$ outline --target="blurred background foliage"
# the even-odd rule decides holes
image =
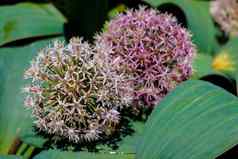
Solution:
[[[23,78],[23,72],[28,66],[31,59],[37,54],[37,50],[48,45],[55,38],[67,41],[74,36],[81,36],[92,42],[94,34],[106,28],[106,24],[109,19],[128,8],[136,8],[140,5],[144,5],[156,8],[163,12],[167,12],[173,14],[182,26],[188,28],[193,36],[193,41],[197,46],[198,54],[194,62],[194,72],[193,79],[201,79],[215,84],[225,89],[235,95],[237,95],[238,66],[238,37],[234,37],[230,38],[219,29],[212,18],[209,11],[209,1],[203,0],[138,0],[89,0],[85,1],[79,0],[33,0],[29,1],[19,0],[1,0],[0,5],[0,108],[0,154],[15,154],[20,155],[26,158],[38,153],[39,150],[31,146],[22,143],[22,140],[37,147],[41,147],[44,142],[42,139],[34,137],[31,130],[31,122],[30,113],[23,109],[23,98],[21,92],[21,88],[24,83]],[[44,152],[40,155],[36,156],[36,159],[49,158],[59,152]],[[125,141],[123,151],[136,142],[134,138]],[[135,123],[136,130],[141,130],[143,125]],[[133,155],[128,155],[126,158],[133,158]],[[125,158],[123,155],[117,158]],[[13,156],[8,158],[14,158]]]

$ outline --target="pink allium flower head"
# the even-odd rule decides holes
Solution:
[[[192,60],[196,52],[194,45],[191,40],[191,36],[189,32],[178,24],[175,18],[167,14],[162,14],[153,9],[146,9],[145,7],[141,7],[137,10],[128,10],[125,14],[121,14],[110,21],[107,30],[96,37],[96,45],[103,47],[107,47],[111,48],[111,52],[105,51],[97,51],[100,53],[99,57],[104,60],[104,64],[109,63],[111,71],[108,72],[114,72],[124,78],[123,84],[127,83],[129,85],[122,92],[127,92],[127,98],[131,99],[128,95],[132,95],[134,104],[138,106],[143,106],[152,107],[159,103],[162,98],[179,83],[189,78],[192,73]],[[133,91],[132,93],[128,93],[131,86]]]

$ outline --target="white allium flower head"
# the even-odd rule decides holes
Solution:
[[[64,43],[60,41],[54,41],[53,45],[41,50],[36,58],[32,61],[31,66],[25,73],[25,79],[31,79],[31,84],[27,86],[24,90],[28,95],[25,100],[25,104],[32,109],[32,113],[35,119],[35,126],[41,131],[48,134],[54,135],[58,138],[67,139],[70,141],[77,143],[95,141],[112,135],[116,131],[120,121],[120,115],[118,111],[119,110],[121,97],[116,94],[116,89],[114,83],[115,79],[111,79],[109,75],[105,73],[106,69],[104,69],[103,63],[99,64],[95,59],[96,49],[91,46],[86,42],[78,38],[73,38],[68,45],[64,45]]]

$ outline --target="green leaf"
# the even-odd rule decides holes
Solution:
[[[21,157],[13,155],[0,155],[0,159],[21,159]]]
[[[219,72],[223,73],[230,76],[234,78],[238,75],[238,42],[238,38],[237,37],[229,40],[227,44],[220,48],[220,49],[216,54],[215,58],[213,59],[217,59],[217,63],[220,63],[220,68],[217,68]],[[222,66],[224,67],[221,67]]]
[[[226,45],[222,47],[217,55],[221,54],[222,53],[227,53],[229,56],[231,61],[229,62],[232,63],[232,65],[234,69],[230,71],[225,71],[226,75],[227,74],[236,80],[236,84],[238,84],[238,37],[233,37],[235,38],[231,38]],[[238,89],[238,86],[237,87]]]
[[[111,153],[105,154],[107,153],[101,153],[85,152],[76,152],[64,151],[51,150],[47,150],[49,151],[44,151],[42,152],[38,155],[33,158],[34,159],[69,159],[134,159],[134,154],[119,154]]]
[[[215,44],[215,33],[216,35],[215,27],[209,12],[209,1],[205,1],[187,0],[143,0],[155,7],[158,7],[159,5],[166,4],[170,3],[175,5],[182,9],[185,14],[187,20],[188,26],[188,27],[192,32],[194,41],[198,46],[199,51],[205,53],[211,53],[213,48]]]
[[[200,81],[187,81],[179,86],[167,96],[163,100],[157,108],[154,111],[147,122],[145,128],[144,136],[142,137],[137,149],[137,159],[159,159],[157,158],[166,159],[213,159],[223,153],[237,144],[238,144],[238,128],[237,124],[238,120],[238,104],[237,97],[234,96],[220,88],[209,83]]]
[[[139,140],[142,135],[144,128],[145,123],[144,122],[136,121],[130,121],[132,122],[132,126],[131,127],[134,131],[134,133],[130,135],[128,135],[124,137],[122,135],[120,142],[116,143],[119,149],[113,150],[109,147],[106,145],[98,145],[97,147],[100,151],[98,152],[103,153],[107,153],[111,152],[121,154],[135,154],[136,150],[136,144],[137,144]]]
[[[0,7],[0,46],[9,42],[15,41],[17,40],[35,37],[40,37],[54,35],[58,35],[62,34],[63,30],[63,24],[66,20],[56,9],[53,5],[49,4],[44,4],[24,3],[13,5]]]
[[[225,50],[226,50],[230,52],[232,54],[236,54],[237,56],[238,52],[238,37],[234,37],[236,38],[231,38],[225,46],[220,49]]]
[[[198,79],[202,77],[210,74],[214,74],[214,71],[212,67],[212,57],[208,54],[197,54],[197,55],[194,60],[193,63],[193,73],[192,78],[194,79]]]
[[[25,143],[38,148],[42,148],[44,144],[44,143],[48,140],[42,137],[37,135],[33,128],[33,121],[31,119],[31,122],[32,124],[28,124],[30,125],[26,128],[23,128],[19,135],[19,138]]]
[[[144,129],[144,124],[145,126],[144,122],[133,122],[133,126],[132,126],[134,131],[136,132],[131,135],[124,137],[120,143],[119,141],[119,147],[117,151],[117,152],[122,153],[134,153],[136,152],[135,148],[136,150],[136,145],[141,137],[143,133]]]
[[[0,49],[0,90],[1,88],[0,95],[0,110],[1,108],[0,115],[0,154],[6,154],[8,151],[15,137],[19,135],[23,129],[31,127],[32,121],[30,117],[30,112],[26,110],[23,106],[23,100],[24,96],[20,89],[24,86],[25,82],[23,79],[23,75],[24,71],[28,68],[32,59],[37,53],[40,48],[47,46],[52,39],[51,40],[47,40],[34,43],[28,46],[17,48],[4,48]]]

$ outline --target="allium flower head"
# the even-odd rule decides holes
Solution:
[[[126,88],[132,88],[133,92],[127,94],[132,96],[134,104],[138,106],[147,106],[152,107],[157,104],[165,95],[179,83],[189,78],[192,72],[192,67],[191,63],[196,51],[192,42],[191,41],[191,36],[185,29],[178,25],[176,19],[170,15],[166,14],[162,14],[153,9],[148,9],[141,7],[137,10],[128,10],[125,14],[121,14],[110,21],[107,30],[96,37],[96,46],[111,48],[111,52],[105,51],[99,51],[101,59],[104,59],[104,64],[108,62],[112,71],[109,71],[121,76],[124,84],[128,84],[128,87],[125,87],[124,92],[130,92],[131,90]]]
[[[94,141],[111,135],[115,132],[120,120],[120,115],[117,109],[118,108],[116,95],[111,94],[112,90],[116,90],[107,75],[100,69],[99,65],[95,62],[94,57],[95,51],[88,43],[84,42],[81,39],[73,38],[67,46],[57,40],[51,47],[41,50],[38,56],[32,63],[30,68],[25,73],[25,78],[30,79],[32,81],[30,85],[23,89],[28,95],[25,100],[25,105],[32,109],[35,120],[36,127],[47,134],[51,134],[64,139],[77,143]],[[101,90],[109,90],[106,92]]]
[[[210,11],[215,21],[221,26],[222,30],[226,32],[228,34],[236,36],[238,35],[238,1],[236,0],[214,0],[209,3],[211,3],[210,7]]]

